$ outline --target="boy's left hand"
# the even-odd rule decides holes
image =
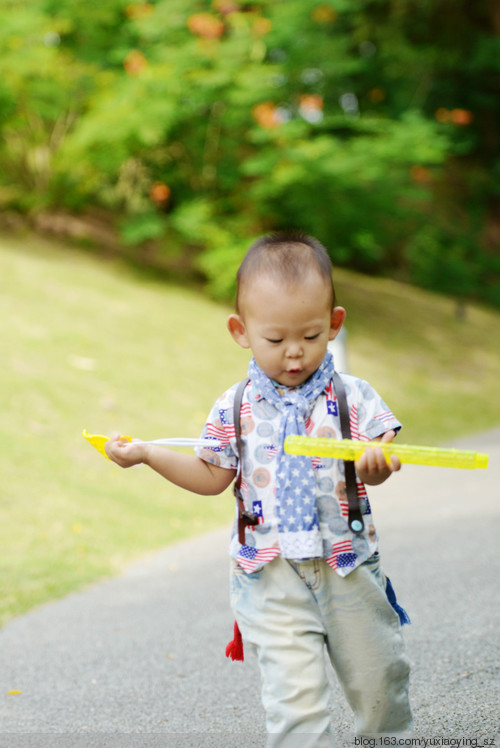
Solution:
[[[359,479],[364,483],[368,485],[377,485],[383,483],[392,473],[400,470],[401,466],[400,460],[393,454],[390,458],[390,464],[388,464],[382,450],[370,447],[366,449],[362,456],[355,463],[355,468]],[[390,430],[381,437],[375,440],[384,443],[391,443],[396,434],[394,430]]]

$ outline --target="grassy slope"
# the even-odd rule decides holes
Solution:
[[[139,277],[117,265],[68,249],[53,247],[37,239],[0,239],[1,391],[0,577],[4,582],[0,602],[0,622],[43,601],[61,595],[99,577],[117,572],[131,559],[150,550],[232,520],[233,502],[230,492],[215,498],[195,497],[167,483],[143,467],[123,472],[104,460],[81,437],[82,428],[101,434],[119,430],[144,438],[167,436],[197,436],[214,397],[245,374],[248,353],[236,347],[224,329],[228,310],[195,293]],[[405,424],[405,442],[434,443],[500,423],[500,402],[495,390],[500,376],[499,314],[470,307],[466,321],[457,321],[451,301],[392,282],[370,279],[343,271],[337,273],[338,300],[349,309],[348,321],[350,370],[372,382]]]
[[[404,442],[438,444],[500,423],[500,399],[497,394],[500,371],[500,313],[472,305],[466,308],[464,320],[459,318],[454,300],[389,280],[377,279],[341,272],[337,286],[339,301],[348,309],[347,328],[350,334],[350,369],[352,373],[368,379],[387,400],[404,425]]]

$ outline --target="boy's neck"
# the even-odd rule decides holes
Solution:
[[[282,396],[285,392],[287,392],[299,389],[303,386],[301,384],[297,386],[288,386],[280,383],[275,380],[271,379],[270,380],[273,385],[278,391]]]

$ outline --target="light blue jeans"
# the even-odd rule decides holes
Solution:
[[[260,669],[269,748],[322,748],[331,746],[329,703],[330,691],[326,670],[325,647],[355,717],[355,732],[360,735],[391,734],[410,731],[412,723],[408,694],[409,666],[398,616],[389,602],[385,593],[386,580],[378,559],[371,559],[343,578],[322,560],[295,562],[278,557],[259,571],[247,575],[233,560],[231,571],[231,604],[245,643],[255,648]]]

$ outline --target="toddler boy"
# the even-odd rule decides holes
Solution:
[[[325,248],[315,239],[297,232],[263,237],[252,244],[239,269],[236,313],[230,315],[227,324],[234,341],[253,352],[240,410],[243,453],[238,455],[233,412],[236,384],[216,401],[202,433],[217,440],[215,448],[201,448],[196,456],[184,455],[153,445],[125,442],[116,436],[106,444],[107,455],[123,467],[144,462],[175,484],[205,496],[221,492],[233,481],[240,462],[245,509],[255,517],[255,524],[239,532],[236,521],[231,542],[231,604],[245,643],[255,649],[260,669],[269,748],[331,746],[329,707],[330,692],[325,664],[326,651],[355,716],[355,730],[360,735],[404,732],[411,728],[408,688],[409,667],[402,638],[400,618],[386,595],[387,580],[381,568],[374,525],[365,486],[383,483],[401,465],[394,455],[388,464],[381,450],[368,449],[356,463],[357,488],[365,529],[357,535],[348,527],[343,460],[302,458],[283,453],[284,438],[291,433],[341,438],[337,396],[333,385],[334,363],[326,345],[340,332],[346,311],[336,304],[331,263]],[[341,377],[346,391],[352,435],[355,439],[391,441],[401,425],[368,383],[343,373]]]

